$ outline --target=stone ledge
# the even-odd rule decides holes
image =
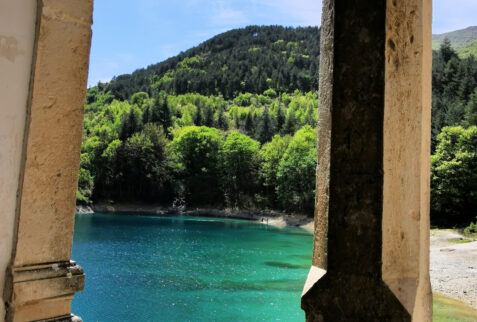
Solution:
[[[20,306],[32,302],[51,298],[55,298],[67,295],[72,295],[76,292],[84,290],[85,277],[82,268],[72,261],[70,262],[65,262],[46,264],[32,265],[13,268],[13,306]]]

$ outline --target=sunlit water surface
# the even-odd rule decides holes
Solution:
[[[91,321],[304,321],[304,314],[300,308],[300,296],[311,261],[312,235],[299,228],[277,228],[247,221],[205,218],[131,216],[95,214],[76,216],[73,251],[73,258],[84,268],[86,275],[86,285],[83,293],[77,293],[72,305],[72,311],[86,322]]]

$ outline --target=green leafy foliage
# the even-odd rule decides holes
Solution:
[[[180,180],[183,184],[181,191],[187,202],[195,205],[198,204],[217,203],[220,197],[220,190],[218,189],[220,182],[220,159],[219,154],[223,144],[223,134],[218,130],[213,128],[190,126],[179,129],[175,134],[174,139],[170,144],[171,158],[171,166],[174,168],[177,175],[176,179]]]
[[[472,56],[476,58],[477,58],[477,40],[474,40],[473,42],[457,49],[457,51],[460,57],[465,58]]]
[[[277,193],[284,207],[290,210],[306,211],[311,212],[314,206],[314,197],[316,162],[316,131],[309,126],[305,126],[301,130],[297,131],[291,140],[278,166],[277,177]]]
[[[317,121],[317,93],[303,93],[296,91],[292,94],[276,94],[269,92],[268,96],[244,92],[232,100],[226,100],[221,96],[204,96],[199,94],[169,95],[161,91],[151,98],[144,93],[133,95],[129,102],[112,101],[85,115],[82,158],[78,191],[78,202],[87,203],[100,200],[129,200],[171,203],[176,199],[183,199],[187,205],[202,206],[210,205],[249,208],[260,207],[310,213],[313,206],[313,185],[306,185],[310,192],[299,191],[300,197],[292,196],[283,187],[297,185],[293,176],[302,171],[294,162],[303,157],[308,160],[305,154],[299,154],[298,159],[293,159],[291,150],[286,154],[290,136],[280,137],[289,111],[292,110],[293,127],[289,131],[293,134],[295,129]],[[315,135],[309,126],[295,136],[293,148],[301,151],[301,138]],[[89,90],[94,102],[105,101],[102,97],[110,94],[98,94],[94,88]],[[293,206],[289,207],[286,202],[278,203],[278,191],[289,200],[293,200]],[[281,168],[280,182],[277,174]],[[313,166],[314,158],[307,166]]]
[[[83,168],[80,168],[78,182],[78,188],[76,196],[77,200],[81,203],[86,204],[90,203],[92,201],[90,199],[92,195],[94,182],[92,177],[89,171]]]
[[[464,234],[468,236],[477,237],[477,221],[469,224],[464,230]],[[476,218],[477,220],[477,217]]]
[[[448,127],[444,128],[437,138],[437,145],[435,154],[431,158],[432,171],[431,174],[431,204],[433,219],[434,223],[445,224],[468,224],[475,216],[475,210],[477,206],[477,127],[473,126],[466,129],[459,127]]]
[[[177,198],[184,199],[187,205],[266,208],[311,214],[313,209],[316,157],[316,128],[318,113],[318,78],[319,30],[315,28],[251,27],[221,34],[177,56],[127,75],[118,76],[108,83],[100,83],[87,91],[77,201],[83,204],[103,200],[159,202],[169,206]],[[474,57],[462,58],[445,39],[433,54],[432,165],[432,180],[431,217],[434,223],[467,225],[475,216],[476,197],[475,130],[477,123],[477,63]]]
[[[455,50],[456,50],[460,53],[462,49],[468,48],[475,44],[477,40],[477,26],[472,26],[467,28],[446,33],[432,36],[432,48],[435,50],[439,49],[440,45],[447,39],[451,42]],[[461,53],[465,54],[465,50]],[[465,55],[461,56],[465,58]]]
[[[477,86],[474,90],[474,91],[470,97],[469,101],[465,107],[464,124],[468,126],[477,126]]]
[[[247,196],[253,196],[253,193],[257,191],[258,178],[257,178],[259,163],[258,154],[260,147],[260,143],[245,135],[235,131],[228,134],[221,150],[221,164],[222,172],[221,176],[224,189],[226,195],[225,199],[228,205],[235,207],[243,207],[252,204],[247,198]]]
[[[432,149],[434,150],[437,143],[436,139],[442,128],[446,126],[469,125],[475,124],[475,107],[477,98],[474,92],[477,88],[477,60],[472,56],[464,59],[460,59],[448,40],[444,40],[439,49],[433,53],[432,90]]]
[[[292,137],[288,136],[282,137],[279,135],[275,135],[270,142],[264,144],[260,151],[261,167],[260,165],[259,175],[264,187],[264,193],[266,197],[272,204],[276,204],[279,201],[276,193],[276,187],[278,187],[278,181],[277,176],[280,163]]]
[[[172,95],[191,93],[199,93],[203,95],[222,95],[227,99],[232,99],[242,92],[256,93],[262,93],[269,88],[273,88],[276,92],[291,92],[297,88],[306,92],[318,88],[318,75],[320,34],[317,27],[295,28],[276,26],[250,26],[242,29],[235,29],[216,36],[198,46],[158,64],[152,65],[144,69],[139,69],[133,73],[116,77],[110,82],[106,84],[98,84],[98,90],[103,93],[110,92],[118,100],[129,100],[135,93],[146,92],[152,97],[154,92],[163,90]]]

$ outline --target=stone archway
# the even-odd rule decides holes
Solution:
[[[374,319],[431,320],[431,297],[428,273],[429,160],[431,32],[431,0],[344,1],[324,0],[320,83],[319,165],[317,175],[316,225],[313,264],[302,301],[308,321],[355,317]],[[8,72],[0,74],[0,213],[2,240],[0,248],[0,282],[6,307],[0,304],[0,318],[15,321],[38,320],[72,320],[70,304],[75,292],[84,288],[83,270],[70,260],[74,219],[74,208],[91,33],[93,0],[39,0],[35,3],[10,0],[0,0],[0,29],[7,34],[0,34],[0,69]]]

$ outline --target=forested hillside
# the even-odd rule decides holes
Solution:
[[[443,43],[445,39],[448,39],[451,43],[454,49],[461,57],[465,58],[471,55],[477,58],[477,26],[472,26],[467,28],[441,34],[437,34],[432,36],[432,48],[437,51]]]
[[[316,151],[314,127],[317,121],[317,98],[314,92],[303,93],[298,90],[291,94],[284,93],[278,94],[272,88],[261,94],[241,93],[233,100],[226,100],[220,96],[204,96],[199,94],[169,95],[162,90],[151,98],[144,92],[135,93],[129,101],[114,100],[110,94],[99,94],[95,88],[89,90],[86,107],[78,197],[79,201],[103,200],[161,202],[168,205],[175,201],[185,202],[189,206],[224,206],[248,208],[259,207],[272,207],[303,212],[311,212],[313,205],[314,178]]]
[[[433,53],[433,64],[432,81],[433,87],[432,134],[431,181],[431,215],[434,223],[450,225],[465,225],[476,218],[477,200],[477,62],[473,55],[464,59],[460,58],[452,47],[450,41],[444,40],[438,51]]]
[[[226,99],[232,99],[242,92],[257,93],[262,94],[268,87],[280,92],[293,92],[296,88],[305,92],[318,89],[318,78],[319,32],[317,27],[297,28],[288,28],[277,26],[260,27],[256,26],[250,26],[243,29],[235,29],[216,36],[198,46],[158,64],[152,65],[144,69],[140,69],[131,74],[118,76],[102,88],[106,92],[110,91],[118,100],[128,100],[135,92],[144,91],[150,95],[155,91],[164,90],[171,94],[198,93],[204,95],[221,95]]]
[[[316,135],[318,91],[319,30],[315,28],[252,27],[227,32],[164,62],[137,71],[130,75],[123,75],[89,89],[86,100],[78,201],[82,203],[109,200],[159,203],[168,206],[174,203],[189,206],[203,206],[272,209],[312,214],[313,208],[316,159]],[[447,40],[433,54],[432,185],[432,210],[434,222],[466,224],[474,218],[477,206],[477,63],[473,57],[460,58]]]

